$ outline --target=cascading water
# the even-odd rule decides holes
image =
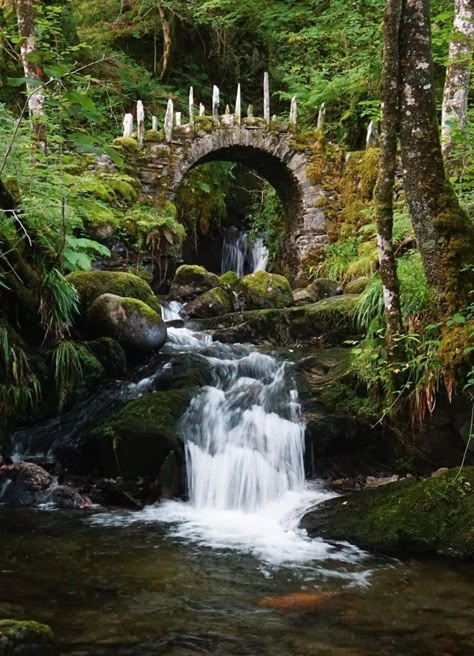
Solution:
[[[285,364],[279,365],[271,356],[252,353],[238,360],[220,360],[212,357],[216,379],[216,387],[208,387],[193,400],[183,420],[183,437],[185,442],[190,501],[196,509],[238,510],[255,513],[288,492],[301,492],[304,487],[303,451],[304,445],[304,427],[300,420],[296,390],[290,389],[285,379]]]
[[[268,251],[262,239],[250,240],[247,234],[232,225],[226,232],[223,244],[221,264],[221,272],[233,271],[240,277],[247,274],[265,270],[268,262]]]
[[[165,501],[137,512],[119,516],[101,514],[89,519],[91,523],[111,526],[137,522],[162,522],[168,525],[171,535],[212,547],[247,552],[272,565],[335,560],[347,567],[347,572],[338,571],[337,576],[364,583],[360,573],[356,574],[353,565],[365,557],[362,552],[348,545],[334,545],[318,539],[310,539],[298,527],[301,517],[314,504],[331,497],[332,493],[305,482],[303,461],[304,449],[304,431],[297,391],[293,383],[289,365],[269,355],[257,352],[250,347],[213,342],[210,336],[184,328],[168,327],[168,344],[163,351],[175,354],[192,352],[211,364],[214,378],[212,384],[201,389],[192,401],[181,422],[181,435],[185,446],[189,501]],[[317,572],[324,573],[327,569],[319,567]]]

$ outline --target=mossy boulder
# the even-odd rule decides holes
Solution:
[[[195,265],[182,265],[176,271],[175,276],[170,289],[169,298],[184,301],[189,301],[214,288],[222,286],[219,277],[215,274],[209,272],[203,267]]]
[[[66,279],[75,286],[79,294],[81,303],[81,309],[84,313],[92,303],[101,295],[107,293],[139,300],[145,303],[156,312],[160,313],[160,305],[150,286],[142,279],[136,275],[122,272],[96,271],[82,271],[69,274]]]
[[[206,330],[212,330],[215,339],[227,343],[235,342],[268,343],[279,346],[301,343],[333,346],[340,344],[355,334],[354,317],[359,297],[358,295],[342,295],[325,299],[315,304],[278,309],[268,309],[239,312],[200,321]]]
[[[12,619],[0,619],[0,656],[55,656],[58,652],[53,631],[50,627],[35,621],[20,621]]]
[[[102,337],[87,343],[88,348],[101,363],[107,376],[114,378],[122,378],[126,375],[127,365],[126,355],[124,350],[118,341],[109,337]]]
[[[83,456],[102,475],[133,477],[145,475],[156,476],[167,455],[173,450],[180,458],[182,454],[182,445],[179,438],[178,424],[187,408],[196,388],[177,389],[147,393],[140,398],[130,402],[103,424],[95,429],[83,443]]]
[[[275,308],[274,309],[289,307],[293,304],[293,297],[290,285],[287,279],[281,275],[273,274],[264,271],[260,271],[255,273],[242,277],[235,289],[242,299],[242,306],[244,310],[265,309]]]
[[[474,559],[474,467],[466,467],[459,476],[457,470],[451,470],[442,476],[422,481],[410,479],[394,483],[375,489],[367,489],[351,495],[330,500],[319,505],[303,518],[302,525],[312,537],[320,537],[331,540],[346,540],[365,548],[392,553],[440,554]]]
[[[88,332],[93,337],[109,337],[118,341],[128,354],[135,355],[161,348],[166,341],[167,335],[166,325],[159,314],[142,301],[111,294],[103,294],[94,300],[87,313],[86,323]]]
[[[323,299],[339,295],[343,293],[343,289],[337,281],[325,278],[318,278],[311,283],[308,288],[309,293],[313,302],[317,302]]]
[[[232,288],[236,287],[238,284],[240,279],[238,275],[233,271],[228,271],[220,276],[220,282],[224,285],[228,286]]]
[[[345,286],[344,291],[348,294],[360,294],[364,292],[370,282],[370,278],[366,276],[363,276],[348,282]]]
[[[233,312],[234,308],[232,293],[222,288],[216,287],[202,294],[184,306],[184,310],[188,317],[194,319],[198,319],[219,316]]]

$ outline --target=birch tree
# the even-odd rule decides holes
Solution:
[[[375,208],[377,228],[377,242],[380,273],[382,280],[388,344],[392,343],[392,337],[402,331],[402,320],[400,304],[399,287],[393,243],[393,195],[396,169],[399,115],[398,81],[399,77],[399,32],[403,0],[387,0],[384,19],[384,55],[382,79],[382,110],[379,170],[375,194]]]
[[[443,153],[446,160],[453,151],[454,142],[453,138],[456,132],[464,130],[467,118],[470,75],[474,43],[474,0],[454,0],[454,16],[453,33],[449,46],[449,52],[443,96],[442,111],[442,143]]]
[[[35,80],[41,80],[41,70],[35,60],[37,49],[35,37],[35,29],[34,4],[33,0],[14,0],[14,6],[17,20],[18,32],[20,39],[20,54],[25,78],[27,79],[26,86],[28,97],[28,106],[30,118],[32,122],[33,128],[40,139],[44,138],[41,122],[44,112],[44,106],[45,98],[42,90],[38,90]]]

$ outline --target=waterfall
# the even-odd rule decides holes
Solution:
[[[255,352],[235,360],[213,359],[216,382],[215,386],[205,388],[193,401],[182,421],[183,438],[185,442],[190,501],[196,509],[241,510],[247,512],[255,512],[289,492],[301,491],[304,486],[303,452],[304,448],[304,426],[301,420],[297,391],[286,380],[284,364],[278,364],[273,357]]]
[[[266,270],[268,259],[268,251],[262,239],[250,240],[247,234],[232,225],[226,232],[223,243],[221,263],[221,272],[233,271],[240,277],[249,273]]]

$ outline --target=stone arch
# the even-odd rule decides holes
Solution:
[[[281,200],[287,219],[289,234],[285,248],[285,268],[287,273],[291,271],[296,282],[306,280],[306,263],[327,240],[325,215],[322,209],[325,203],[319,201],[326,195],[321,187],[312,183],[307,175],[308,153],[295,147],[293,134],[284,130],[271,130],[264,126],[244,126],[218,127],[209,132],[184,131],[175,135],[171,144],[158,146],[168,152],[161,154],[166,164],[160,165],[155,156],[153,167],[167,170],[160,178],[160,191],[172,201],[186,173],[201,164],[214,161],[230,161],[240,163],[255,171],[275,188]]]

